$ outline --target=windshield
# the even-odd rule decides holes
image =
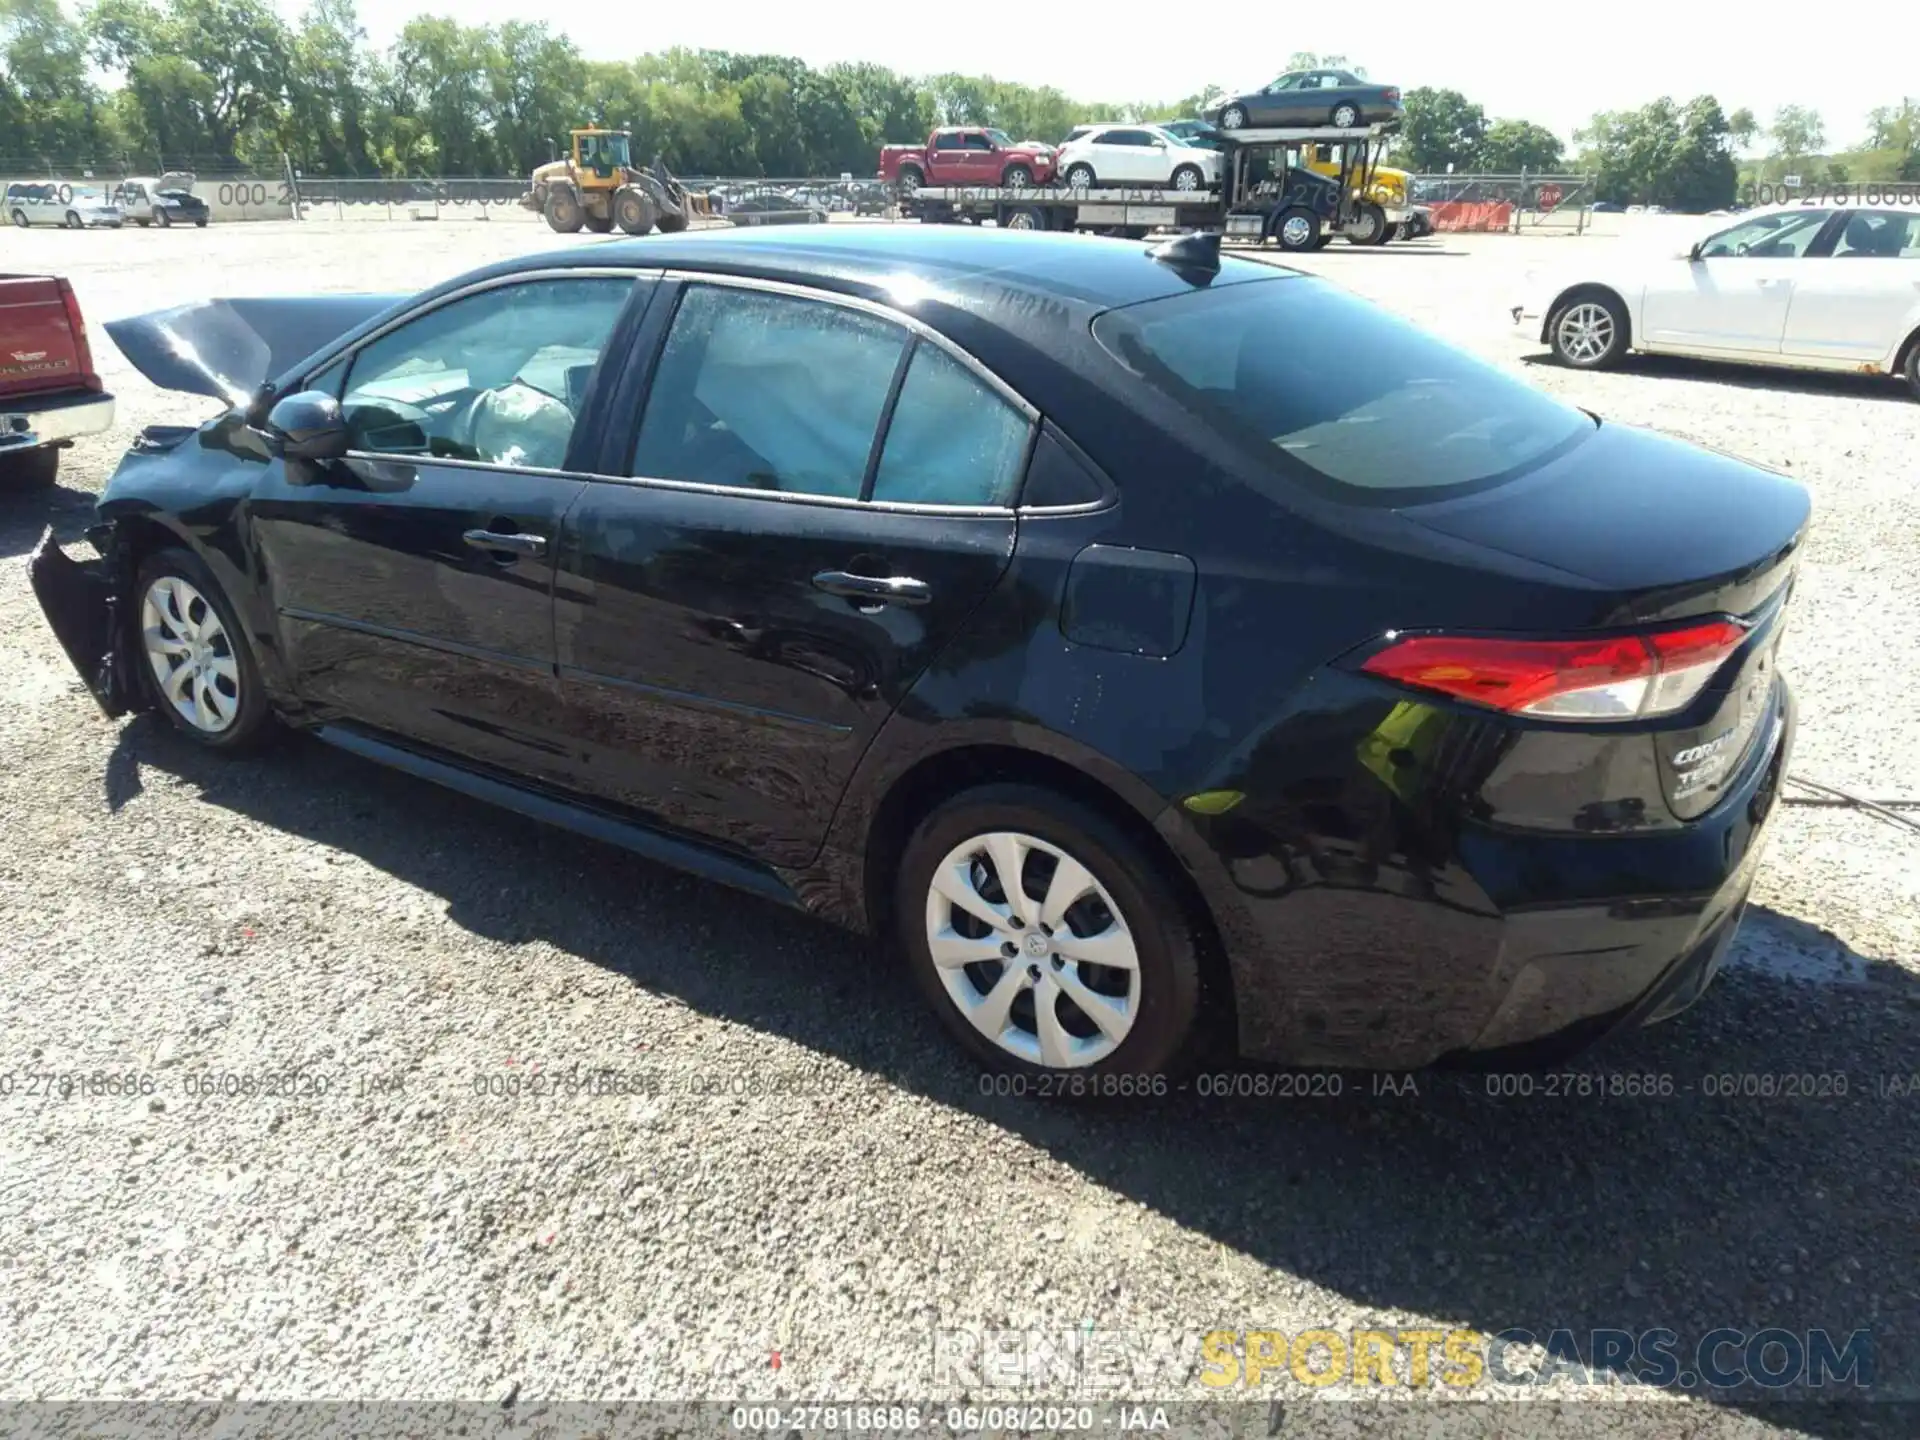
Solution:
[[[581,154],[581,163],[590,167],[608,169],[630,167],[629,137],[621,135],[580,136]]]
[[[1000,148],[1013,148],[1016,143],[1005,131],[997,129],[988,129],[986,133],[994,145]]]
[[[1166,298],[1110,311],[1094,321],[1094,335],[1114,358],[1218,429],[1263,463],[1351,500],[1359,490],[1373,503],[1432,497],[1427,492],[1491,485],[1532,468],[1594,430],[1590,417],[1335,286],[1302,276],[1284,276]]]

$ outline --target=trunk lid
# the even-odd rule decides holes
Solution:
[[[1582,629],[1650,631],[1723,615],[1748,626],[1747,638],[1717,668],[1698,696],[1675,715],[1648,721],[1668,804],[1681,820],[1703,815],[1744,771],[1757,743],[1768,739],[1777,707],[1776,654],[1812,505],[1805,489],[1794,480],[1722,453],[1632,427],[1602,424],[1589,439],[1526,475],[1484,491],[1402,509],[1400,517],[1454,539],[1549,566],[1569,577],[1565,584],[1514,577],[1511,613],[1567,616]]]
[[[82,326],[76,336],[74,322],[78,307],[70,309],[65,283],[51,276],[0,276],[0,398],[83,388],[97,388]]]

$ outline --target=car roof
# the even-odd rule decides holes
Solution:
[[[1148,242],[1109,242],[1074,234],[904,224],[900,225],[837,225],[800,230],[720,229],[600,243],[504,263],[499,270],[614,263],[711,271],[889,298],[903,291],[935,291],[966,308],[1047,300],[1094,312],[1186,292],[1194,286],[1171,267],[1151,259]],[[1273,278],[1293,271],[1223,253],[1214,286]]]

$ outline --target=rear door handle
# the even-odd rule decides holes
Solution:
[[[463,538],[468,546],[484,551],[505,552],[525,556],[539,556],[545,553],[547,542],[546,537],[525,533],[504,533],[481,529],[465,531]]]
[[[850,599],[875,603],[893,603],[916,606],[930,603],[932,590],[925,582],[911,577],[862,575],[841,571],[823,571],[813,577],[813,585],[824,592]]]

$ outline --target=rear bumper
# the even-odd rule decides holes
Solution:
[[[88,392],[23,397],[18,400],[0,398],[0,453],[16,449],[28,449],[70,442],[75,439],[108,430],[114,421],[115,403],[111,394]]]
[[[1561,1056],[1619,1031],[1676,1015],[1706,990],[1730,944],[1762,855],[1764,836],[1794,737],[1794,706],[1785,683],[1776,683],[1771,707],[1739,774],[1709,813],[1683,824],[1631,829],[1556,831],[1500,824],[1425,803],[1412,807],[1364,771],[1289,791],[1249,787],[1244,799],[1214,818],[1163,814],[1159,826],[1177,851],[1191,834],[1210,855],[1191,869],[1213,913],[1232,974],[1240,1051],[1251,1058],[1294,1065],[1415,1068],[1445,1059]],[[1464,725],[1420,764],[1436,774],[1475,775],[1501,744],[1499,729]]]

